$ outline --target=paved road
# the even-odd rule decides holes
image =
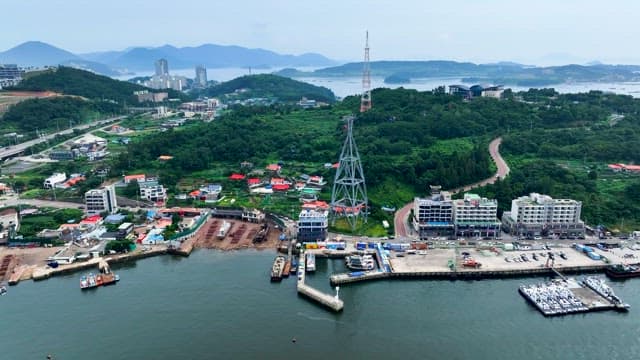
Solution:
[[[39,207],[67,208],[76,208],[83,207],[85,204],[78,203],[58,201],[54,201],[34,199],[19,199],[14,197],[6,200],[0,201],[0,205],[4,207],[7,206],[16,206],[20,204],[25,204],[34,206]]]
[[[34,145],[53,139],[57,135],[62,135],[72,133],[75,129],[79,130],[83,130],[95,126],[102,125],[116,121],[126,118],[126,116],[119,116],[94,122],[89,124],[85,124],[81,125],[55,133],[21,143],[14,146],[10,146],[2,148],[0,148],[0,159],[4,159],[22,152],[26,149]]]
[[[489,146],[489,153],[497,168],[497,172],[491,177],[478,182],[454,189],[448,191],[453,194],[455,194],[462,191],[465,192],[475,188],[484,186],[488,184],[493,184],[498,179],[504,179],[510,173],[510,168],[501,156],[499,152],[499,147],[503,138],[499,137],[493,140],[492,140]],[[394,220],[395,231],[396,237],[408,236],[414,230],[410,229],[407,232],[407,218],[410,210],[413,206],[413,202],[410,202],[395,213]]]

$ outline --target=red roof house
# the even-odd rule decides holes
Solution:
[[[234,173],[228,178],[231,180],[241,180],[245,179],[245,175],[236,173]]]

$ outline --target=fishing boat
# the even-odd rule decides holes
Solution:
[[[272,282],[277,282],[281,281],[286,260],[287,259],[283,256],[279,255],[274,260],[271,271],[271,275],[270,277]]]
[[[315,254],[311,253],[307,253],[306,256],[306,271],[309,272],[314,272],[316,269],[316,263]]]
[[[282,274],[283,277],[289,277],[289,276],[291,269],[291,262],[290,260],[286,260]]]
[[[100,273],[96,274],[90,273],[81,277],[80,282],[80,289],[85,290],[99,287],[100,286],[106,286],[114,284],[120,280],[119,275],[112,272],[106,262],[101,262],[99,265]]]

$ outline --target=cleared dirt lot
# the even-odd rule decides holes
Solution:
[[[262,228],[263,224],[252,223],[235,220],[211,218],[203,227],[199,233],[194,245],[197,248],[204,248],[226,250],[232,250],[246,248],[258,248],[260,249],[277,247],[279,240],[280,230],[274,228],[273,224],[269,224],[269,231],[264,241],[254,243],[253,240]],[[222,227],[224,222],[228,222],[231,226],[222,239],[218,236],[220,228]]]

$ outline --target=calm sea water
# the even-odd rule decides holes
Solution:
[[[640,97],[640,82],[607,83],[595,82],[581,82],[575,83],[556,84],[547,86],[555,88],[559,93],[571,93],[588,92],[592,90],[597,90]],[[311,78],[298,78],[298,80],[331,89],[337,96],[342,97],[362,93],[362,77],[328,78]],[[428,91],[443,85],[462,84],[461,77],[412,79],[412,83],[404,84],[385,84],[383,77],[374,77],[370,80],[372,88],[397,88],[401,87],[423,91]],[[217,68],[219,69],[207,69],[209,80],[228,81],[241,76],[250,74],[271,73],[281,69]],[[184,76],[192,78],[196,75],[194,69],[170,69],[171,74]],[[529,87],[507,86],[515,91],[526,91]],[[121,80],[125,80],[135,77],[133,75],[115,77]],[[150,72],[137,74],[135,76],[147,76],[154,75]],[[311,71],[318,68],[297,68],[302,71]]]
[[[640,278],[612,284],[615,291],[632,306],[630,313],[602,312],[545,319],[518,294],[517,285],[524,282],[539,282],[541,278],[473,281],[381,281],[341,287],[340,296],[345,302],[344,312],[335,315],[296,295],[294,278],[285,279],[282,283],[269,283],[269,269],[275,253],[271,251],[220,252],[196,251],[190,258],[156,257],[113,268],[122,277],[118,285],[82,292],[79,288],[79,273],[35,283],[29,281],[10,288],[7,295],[0,297],[0,359],[44,359],[49,352],[56,359],[342,359],[631,359],[640,358]],[[308,278],[314,286],[329,291],[328,273],[345,270],[341,260],[318,259],[318,272]]]

